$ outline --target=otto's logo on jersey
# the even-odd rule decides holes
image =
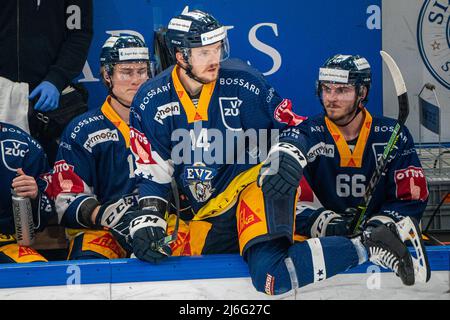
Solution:
[[[68,164],[64,159],[59,161],[55,162],[52,174],[43,176],[43,178],[48,184],[46,192],[53,200],[61,193],[83,193],[85,188],[82,179],[75,173],[74,166]]]
[[[189,166],[185,168],[183,179],[186,185],[188,185],[191,193],[198,202],[204,202],[210,198],[214,190],[211,183],[216,174],[216,169],[206,167],[203,163],[197,163],[193,166]]]
[[[151,153],[151,147],[146,136],[142,133],[134,128],[131,128],[130,133],[130,144],[132,152],[136,156],[137,160],[136,159],[137,164],[155,164],[155,162],[152,158]]]
[[[100,130],[98,131],[88,135],[88,138],[83,145],[85,149],[92,153],[92,148],[97,145],[108,141],[119,141],[119,135],[117,130],[103,129],[105,130]]]
[[[312,147],[309,151],[307,155],[307,159],[309,163],[315,161],[318,156],[322,156],[322,155],[326,157],[334,158],[335,154],[335,150],[334,145],[328,144],[321,142]]]
[[[221,113],[222,119],[225,126],[229,129],[234,131],[238,131],[242,130],[239,115],[240,117],[240,108],[243,102],[243,101],[236,97],[220,97],[219,102]]]
[[[169,117],[176,115],[180,115],[180,107],[178,102],[174,102],[158,107],[157,110],[154,120],[161,124],[163,124],[163,120]]]
[[[401,200],[405,200],[409,201],[414,200],[418,200],[425,201],[428,196],[428,189],[426,180],[423,169],[418,167],[410,166],[408,168],[400,170],[395,171],[396,197]]]
[[[15,171],[20,163],[17,160],[17,158],[24,158],[29,151],[29,148],[27,144],[16,140],[9,139],[1,142],[2,159],[4,164],[6,168],[12,171]]]
[[[293,126],[298,125],[308,118],[306,118],[296,115],[292,110],[292,102],[288,99],[284,99],[277,107],[274,112],[274,117],[278,122],[288,124],[289,126]]]

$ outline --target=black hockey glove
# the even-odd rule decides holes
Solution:
[[[364,230],[369,232],[373,230],[375,228],[381,225],[386,225],[394,223],[394,224],[401,220],[403,217],[398,214],[397,216],[387,213],[380,213],[373,216],[364,224],[363,228]]]
[[[288,143],[279,143],[272,148],[268,156],[260,170],[257,181],[257,185],[261,188],[265,196],[274,200],[294,195],[299,185],[302,175],[303,167],[306,167],[306,159],[298,148]]]
[[[329,210],[323,210],[317,217],[314,221],[310,230],[310,234],[312,238],[315,238],[329,236],[345,236],[350,234],[350,224],[357,211],[355,208],[347,208],[344,213],[338,214],[333,211]]]
[[[127,212],[116,225],[110,230],[122,246],[127,250],[133,252],[138,259],[149,262],[156,263],[171,255],[171,250],[169,245],[164,242],[166,235],[167,223],[163,217],[166,209],[166,202],[156,198],[147,199],[145,203],[145,208],[137,211]]]

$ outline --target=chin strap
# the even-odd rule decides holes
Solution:
[[[187,68],[182,65],[181,64],[177,62],[177,65],[186,72],[187,76],[196,81],[204,85],[208,84],[210,82],[206,82],[202,80],[196,76],[192,73],[192,67],[188,64],[187,63],[188,67]]]
[[[115,100],[120,104],[125,107],[125,108],[130,109],[131,105],[128,105],[122,102],[121,99],[116,96],[113,92],[113,86],[112,81],[110,85],[108,88],[108,94]]]

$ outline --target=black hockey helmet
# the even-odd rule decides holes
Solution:
[[[100,65],[105,68],[106,72],[111,75],[113,71],[113,66],[120,63],[141,62],[148,64],[149,77],[153,77],[153,66],[150,62],[149,50],[144,41],[136,35],[120,35],[118,36],[112,36],[107,39],[102,48],[100,58]]]
[[[189,54],[189,49],[196,48],[220,42],[222,42],[222,51],[221,62],[229,57],[229,47],[226,28],[216,19],[208,13],[198,10],[189,11],[185,10],[182,14],[171,19],[168,25],[166,34],[165,35],[168,49],[174,60],[177,51],[183,52],[184,59],[188,64]]]
[[[346,55],[338,54],[328,58],[321,68],[320,68],[318,81],[316,83],[316,91],[322,103],[321,93],[321,84],[326,83],[347,84],[354,85],[359,96],[360,91],[363,86],[367,88],[367,92],[366,96],[362,102],[365,103],[368,101],[368,95],[371,84],[371,68],[369,63],[364,57],[357,55]]]

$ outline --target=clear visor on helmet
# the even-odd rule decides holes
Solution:
[[[154,77],[154,71],[153,62],[146,61],[145,61],[124,62],[118,63],[114,65],[114,73],[116,77],[116,80],[126,82],[133,80],[138,81],[145,81],[150,77]]]
[[[229,48],[228,39],[226,38],[219,42],[209,45],[190,49],[189,56],[192,60],[191,63],[199,65],[207,65],[215,63],[219,63],[229,58]]]
[[[344,101],[352,101],[355,97],[355,86],[351,84],[339,84],[327,82],[320,82],[320,90],[322,99],[328,100],[329,99],[336,99]]]
[[[185,48],[183,49],[187,56],[189,61],[192,65],[203,66],[207,66],[217,64],[229,58],[230,54],[230,48],[226,29],[225,27],[221,27],[217,29],[201,35],[202,46],[194,48],[189,49]]]

